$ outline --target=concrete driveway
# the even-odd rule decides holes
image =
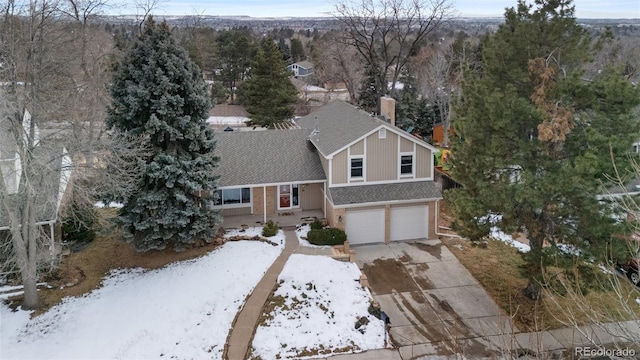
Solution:
[[[354,247],[358,265],[367,276],[375,300],[379,302],[383,311],[387,313],[391,321],[389,333],[393,342],[398,348],[403,359],[416,359],[424,357],[445,356],[461,354],[471,358],[490,357],[515,348],[512,334],[518,331],[474,278],[439,240],[425,240],[423,241],[393,243],[389,245],[369,245]]]

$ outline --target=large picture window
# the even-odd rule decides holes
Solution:
[[[251,188],[232,188],[230,189],[224,189],[216,191],[217,197],[214,201],[214,205],[234,205],[251,204]]]

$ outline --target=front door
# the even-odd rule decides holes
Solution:
[[[298,184],[288,184],[284,185],[280,185],[278,188],[278,209],[280,210],[285,209],[289,209],[293,208],[298,207],[299,203],[298,188]]]

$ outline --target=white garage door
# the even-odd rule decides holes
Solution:
[[[384,230],[385,222],[384,209],[370,209],[368,210],[346,210],[345,229],[349,243],[353,245],[359,244],[376,243],[384,243]]]
[[[428,208],[425,204],[420,206],[416,206],[395,208],[391,208],[390,219],[390,240],[394,241],[414,239],[419,239],[427,237],[428,224],[427,220]]]

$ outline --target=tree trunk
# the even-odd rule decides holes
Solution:
[[[37,308],[39,304],[39,297],[37,291],[37,274],[30,268],[22,271],[22,279],[24,290],[24,298],[22,306],[22,310],[32,310]]]
[[[15,225],[12,229],[11,234],[17,262],[20,269],[21,278],[24,290],[24,298],[22,306],[22,309],[27,310],[35,309],[39,304],[39,300],[37,292],[37,266],[35,257],[30,259],[31,245],[29,240],[25,239],[21,231]],[[33,246],[35,247],[37,241],[33,240]]]
[[[539,282],[543,276],[543,271],[541,262],[542,258],[542,250],[544,238],[541,231],[532,226],[530,226],[527,232],[527,236],[529,240],[530,250],[527,256],[529,257],[528,276],[529,278],[527,287],[523,290],[523,294],[527,297],[533,300],[540,300],[542,297],[542,290]]]
[[[542,293],[540,285],[534,280],[530,279],[528,284],[526,288],[524,289],[523,290],[523,294],[527,297],[533,300],[540,300],[542,297]]]
[[[31,225],[28,230],[28,238],[24,239],[28,245],[28,257],[27,272],[26,276],[23,276],[24,296],[23,309],[35,309],[39,304],[39,297],[37,291],[37,282],[38,278],[37,269],[37,251],[38,227],[35,223],[35,214],[32,214],[30,224]]]

